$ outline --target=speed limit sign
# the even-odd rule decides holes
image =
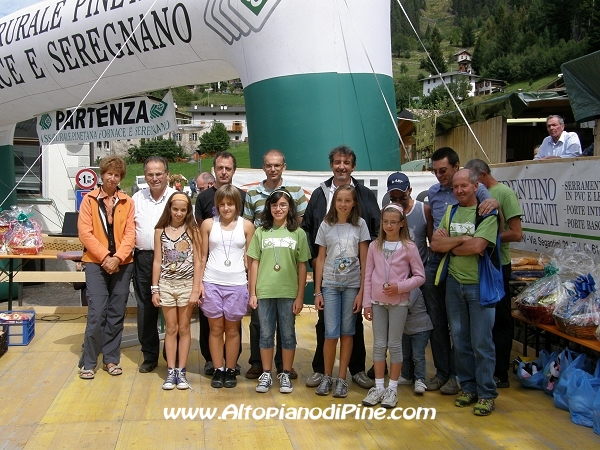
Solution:
[[[75,179],[77,186],[82,189],[91,189],[95,187],[97,182],[97,174],[93,169],[89,168],[84,168],[77,172]]]

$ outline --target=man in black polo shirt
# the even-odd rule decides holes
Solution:
[[[224,151],[216,154],[213,161],[213,167],[215,175],[214,185],[199,193],[195,205],[195,218],[199,227],[205,219],[211,218],[217,215],[214,203],[214,197],[217,189],[224,185],[231,184],[237,167],[235,156],[228,152]],[[204,373],[209,376],[214,375],[214,368],[210,354],[209,341],[210,330],[208,321],[200,307],[199,310],[199,317],[200,331],[199,340],[201,353],[205,360]],[[242,205],[244,204],[246,192],[238,188],[241,197]],[[243,208],[238,214],[243,215]],[[240,343],[240,354],[241,352],[241,341]],[[237,367],[235,371],[240,371]]]

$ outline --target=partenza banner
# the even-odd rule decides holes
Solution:
[[[177,129],[172,92],[168,92],[162,100],[156,101],[146,97],[125,98],[101,104],[87,105],[74,109],[58,110],[43,114],[37,117],[37,131],[41,145],[53,143],[83,143],[108,140],[151,138],[156,137]]]
[[[555,248],[564,248],[571,244],[576,244],[580,250],[588,253],[597,259],[600,257],[600,173],[599,168],[600,158],[579,158],[542,161],[531,161],[498,165],[492,168],[492,173],[495,178],[513,189],[517,196],[523,212],[522,220],[523,234],[522,242],[513,246],[517,248],[549,254]]]

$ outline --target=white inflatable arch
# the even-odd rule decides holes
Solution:
[[[85,98],[85,104],[96,103],[137,93],[175,86],[198,84],[240,77],[244,86],[252,167],[260,167],[265,150],[276,148],[285,152],[289,170],[328,170],[327,152],[339,145],[349,145],[357,153],[357,168],[361,170],[393,170],[399,168],[398,138],[394,128],[395,108],[390,45],[390,0],[50,0],[35,5],[0,19],[0,146],[11,146],[14,124],[48,111],[76,106]],[[1,151],[2,158],[13,152]]]

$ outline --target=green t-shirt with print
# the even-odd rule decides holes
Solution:
[[[298,263],[305,263],[310,257],[310,252],[305,232],[300,227],[292,232],[285,227],[274,227],[266,231],[263,227],[258,227],[253,236],[247,252],[248,256],[259,261],[259,266],[256,287],[256,294],[258,299],[275,298],[296,298],[298,294]],[[276,264],[281,268],[278,272],[274,268]]]
[[[509,230],[510,229],[507,223],[510,218],[522,216],[522,211],[515,193],[512,189],[502,183],[498,183],[490,188],[489,191],[490,195],[499,202],[504,219],[504,231]],[[510,243],[501,243],[501,257],[502,265],[510,264]]]
[[[476,213],[477,205],[466,207],[458,207],[448,230],[446,225],[448,220],[446,216],[450,213],[448,209],[440,223],[440,227],[449,231],[451,237],[466,235],[482,238],[488,241],[488,246],[495,246],[496,242],[498,227],[496,215],[486,217],[475,230]],[[470,255],[466,256],[450,256],[448,271],[460,284],[476,284],[479,282],[478,267],[478,261],[479,255]]]

